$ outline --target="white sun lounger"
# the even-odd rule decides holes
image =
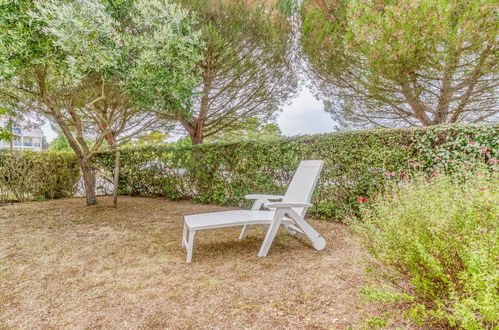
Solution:
[[[258,256],[262,257],[266,256],[280,225],[284,225],[289,234],[293,235],[298,232],[307,236],[312,242],[313,247],[317,250],[325,249],[326,241],[305,221],[304,217],[309,207],[311,207],[310,201],[323,166],[323,160],[306,160],[301,162],[295,173],[286,193],[285,196],[253,194],[245,196],[246,199],[254,200],[251,210],[237,210],[184,216],[184,227],[181,245],[187,250],[187,263],[191,262],[192,257],[195,233],[199,230],[238,226],[244,226],[238,238],[242,239],[246,237],[250,225],[270,225],[259,252]],[[269,202],[272,200],[280,200],[280,202]],[[266,209],[261,211],[262,207]]]

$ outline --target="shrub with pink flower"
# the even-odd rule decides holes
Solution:
[[[486,169],[478,175],[467,172],[454,175],[439,175],[430,179],[416,179],[403,185],[391,184],[383,198],[374,199],[371,203],[360,205],[361,210],[359,219],[352,224],[374,259],[368,262],[372,271],[384,291],[377,294],[381,303],[384,296],[398,297],[396,308],[405,309],[404,313],[425,328],[495,329],[498,323],[499,295],[497,280],[499,276],[497,253],[499,246],[497,238],[499,234],[499,184],[499,172],[491,172]]]

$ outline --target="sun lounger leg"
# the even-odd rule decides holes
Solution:
[[[251,226],[247,225],[244,225],[239,237],[239,239],[243,239],[246,238],[247,234],[248,234],[249,228]]]
[[[296,235],[297,233],[298,232],[289,225],[284,225],[285,228],[287,232],[291,235]]]
[[[317,250],[322,250],[326,247],[326,242],[324,238],[311,226],[302,218],[293,216],[293,220],[295,221],[298,226],[304,233],[312,242],[313,247]]]
[[[281,224],[284,214],[285,213],[281,210],[277,210],[267,232],[267,233],[263,242],[260,250],[258,254],[259,257],[264,257],[266,256],[271,245]]]
[[[182,238],[181,242],[181,246],[185,248],[187,248],[187,225],[184,223]]]
[[[189,263],[191,262],[192,258],[193,249],[195,232],[194,230],[189,230],[187,251],[187,255],[186,262]]]

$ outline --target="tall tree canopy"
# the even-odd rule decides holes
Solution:
[[[248,1],[228,0],[177,0],[185,7],[196,13],[199,28],[202,32],[202,38],[204,42],[203,58],[196,63],[201,79],[195,89],[196,93],[190,102],[180,105],[173,105],[162,109],[164,117],[179,122],[189,135],[193,144],[202,143],[204,139],[223,131],[237,130],[248,117],[254,117],[263,122],[274,117],[287,99],[295,93],[297,84],[292,59],[289,55],[292,38],[291,28],[286,15],[279,9],[278,2],[262,0]]]
[[[95,176],[91,163],[92,157],[98,152],[105,140],[112,146],[117,137],[138,123],[144,124],[144,115],[139,111],[134,101],[140,95],[141,102],[151,107],[165,107],[150,95],[162,94],[162,101],[172,104],[183,103],[190,99],[193,87],[197,80],[194,74],[194,63],[200,59],[200,44],[199,33],[192,29],[193,20],[188,12],[168,0],[102,1],[81,0],[75,1],[54,0],[42,1],[23,0],[19,1],[2,1],[0,7],[0,97],[15,103],[17,108],[35,111],[47,116],[57,124],[75,153],[83,175],[85,186],[87,205],[95,204]]]
[[[461,122],[476,122],[497,120],[499,111],[497,99],[498,83],[497,54],[497,3],[492,0],[368,0],[364,1],[346,0],[305,0],[302,6],[302,27],[301,46],[307,57],[316,92],[326,99],[326,108],[340,123],[369,126],[409,126]]]

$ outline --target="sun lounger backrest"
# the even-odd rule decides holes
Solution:
[[[285,195],[284,194],[283,202],[302,202],[309,203],[318,181],[323,165],[323,160],[305,160],[300,162],[299,166],[296,171]],[[302,208],[294,210],[299,214],[304,215],[304,210]]]

